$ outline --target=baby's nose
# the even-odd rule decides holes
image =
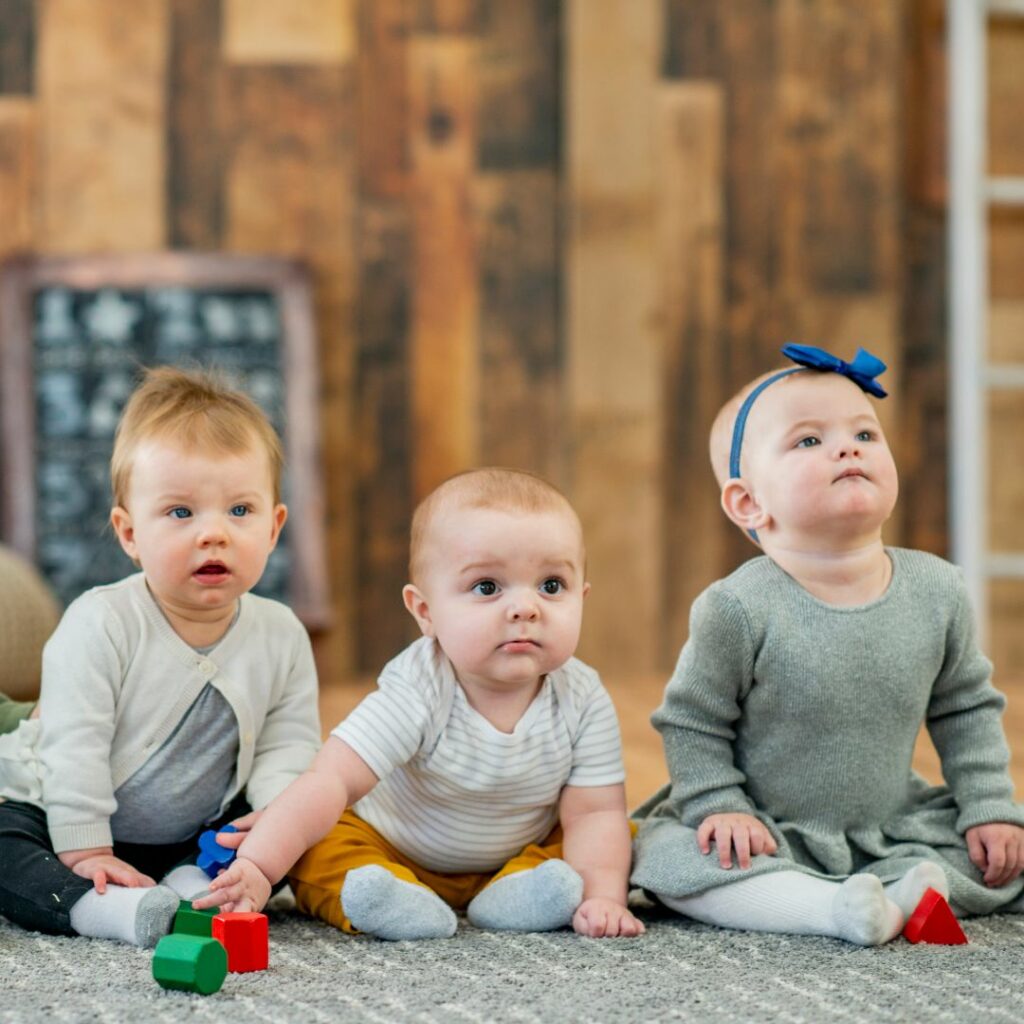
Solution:
[[[520,597],[511,602],[509,611],[512,621],[530,620],[535,619],[538,613],[536,601],[531,598],[524,598]]]
[[[219,544],[224,542],[227,536],[227,532],[222,522],[218,519],[216,520],[209,520],[203,523],[198,535],[198,541],[201,546],[209,546],[213,544]]]

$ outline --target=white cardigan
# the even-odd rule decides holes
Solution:
[[[222,694],[236,715],[239,729],[239,748],[235,776],[221,803],[222,812],[243,788],[252,808],[262,809],[307,767],[320,745],[316,674],[308,634],[292,612],[282,604],[248,594],[241,597],[238,618],[219,644],[206,656],[197,653],[176,634],[157,605],[141,573],[87,592],[71,604],[44,650],[38,751],[42,799],[32,800],[46,809],[51,839],[56,852],[113,845],[109,821],[116,807],[114,792],[166,741],[208,681]],[[172,802],[190,776],[186,765],[180,778],[169,778],[153,799]],[[4,793],[18,800],[32,794]]]

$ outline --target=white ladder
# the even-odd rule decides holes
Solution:
[[[988,582],[996,578],[1024,579],[1024,554],[988,550],[988,464],[987,397],[994,388],[1019,390],[1024,401],[1024,363],[994,365],[988,362],[988,212],[995,205],[1024,207],[1024,177],[992,177],[987,174],[986,32],[990,16],[1024,18],[1024,0],[947,0],[950,79],[950,195],[949,244],[951,448],[950,499],[953,559],[962,567],[978,621],[980,642],[985,646],[988,639]],[[1014,461],[1012,472],[1024,472],[1024,452],[1009,452],[1007,458]]]

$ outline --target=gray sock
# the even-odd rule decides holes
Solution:
[[[191,900],[208,891],[211,879],[204,870],[194,864],[185,864],[175,868],[160,880],[160,885],[170,888],[182,898]]]
[[[170,931],[180,898],[173,890],[163,886],[131,888],[108,884],[106,893],[101,895],[93,888],[75,903],[70,912],[70,924],[80,935],[96,938],[115,939],[146,948],[152,947]]]
[[[476,896],[467,908],[467,917],[474,926],[486,929],[532,932],[549,931],[570,925],[583,896],[583,879],[564,860],[552,859],[544,862],[535,868],[508,875],[489,885]]]
[[[455,914],[439,896],[427,888],[399,879],[383,866],[370,864],[347,873],[341,892],[342,909],[354,927],[363,933],[387,940],[408,940],[446,938],[453,936],[457,926]]]

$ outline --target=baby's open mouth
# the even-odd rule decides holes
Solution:
[[[211,563],[205,564],[196,570],[196,575],[213,576],[225,575],[228,571],[226,566],[222,563]]]

